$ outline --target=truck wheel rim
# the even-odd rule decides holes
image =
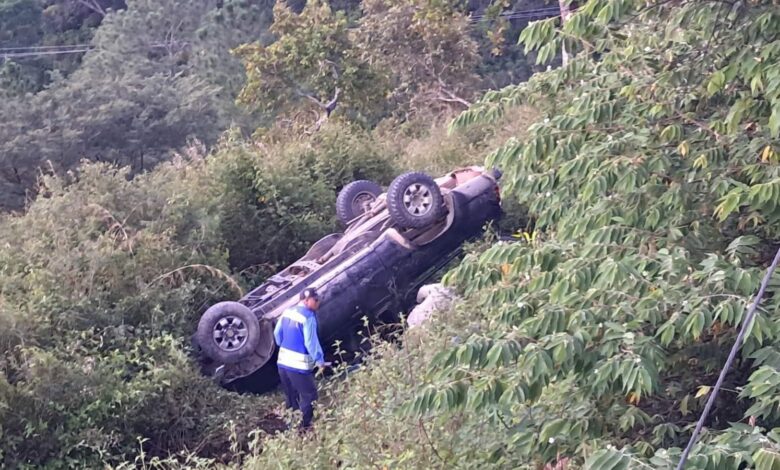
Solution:
[[[425,184],[415,183],[407,187],[403,195],[403,202],[406,209],[410,214],[417,217],[426,215],[432,208],[433,197],[431,191]]]
[[[368,205],[370,205],[376,198],[372,193],[368,192],[361,192],[356,195],[352,200],[352,204],[351,205],[352,211],[355,216],[359,215],[363,213],[368,209]]]
[[[216,323],[213,329],[213,337],[215,342],[220,349],[230,352],[238,350],[246,344],[248,333],[247,327],[240,318],[233,316],[225,316]]]

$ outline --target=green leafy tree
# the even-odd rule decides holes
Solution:
[[[407,113],[427,116],[440,114],[452,109],[461,110],[469,104],[478,87],[478,77],[475,72],[480,59],[477,53],[477,45],[469,33],[469,22],[465,14],[458,10],[455,2],[420,0],[367,0],[362,3],[363,14],[356,31],[356,43],[362,57],[375,69],[384,71],[392,87],[388,99],[390,112],[403,115]]]
[[[3,0],[0,4],[0,48],[15,48],[4,52],[0,64],[0,96],[16,96],[40,91],[57,76],[67,76],[79,66],[84,50],[83,46],[88,43],[107,12],[125,9],[125,0]],[[62,49],[58,47],[71,45],[80,47]]]
[[[270,30],[276,39],[271,45],[249,44],[237,48],[236,53],[244,62],[248,81],[238,98],[241,103],[258,108],[300,125],[309,132],[319,129],[334,111],[359,119],[372,117],[378,105],[377,98],[382,95],[382,82],[360,57],[350,38],[347,21],[343,12],[333,12],[327,3],[316,0],[307,3],[299,15],[283,2],[274,5],[274,22]]]
[[[305,253],[313,243],[326,234],[337,231],[335,216],[335,201],[337,193],[345,184],[358,179],[371,179],[385,184],[396,174],[390,156],[382,151],[370,133],[356,125],[335,119],[326,122],[318,133],[291,142],[284,140],[277,143],[255,144],[236,137],[232,130],[209,159],[210,179],[215,183],[209,186],[209,197],[218,202],[220,210],[220,228],[232,268],[253,275],[268,275],[292,262]]]
[[[9,189],[2,201],[5,207],[22,208],[25,194],[33,191],[40,169],[60,171],[74,168],[82,158],[131,165],[134,171],[146,170],[170,156],[171,150],[185,146],[193,136],[211,144],[228,122],[226,111],[232,97],[220,98],[220,89],[206,67],[191,60],[193,54],[198,55],[206,43],[196,43],[198,32],[208,22],[204,18],[214,13],[216,2],[206,0],[189,3],[185,10],[175,1],[151,2],[140,0],[129,2],[127,10],[108,13],[93,40],[94,49],[87,53],[80,68],[67,77],[60,77],[46,89],[32,96],[11,98],[0,103],[0,146],[3,186]]]
[[[646,5],[637,1],[591,1],[583,5],[561,29],[552,19],[535,23],[520,36],[528,49],[537,49],[541,64],[553,58],[562,45],[578,54],[566,67],[533,77],[528,84],[492,93],[455,122],[459,125],[492,120],[513,104],[528,103],[544,111],[544,118],[532,126],[528,140],[511,140],[487,160],[505,169],[505,191],[527,205],[537,224],[533,243],[493,247],[450,275],[472,297],[482,299],[494,329],[442,354],[435,364],[442,377],[467,387],[466,401],[449,405],[501,410],[518,429],[514,439],[524,444],[510,457],[513,462],[552,463],[557,455],[570,456],[592,468],[673,468],[690,429],[736,335],[736,330],[777,241],[773,198],[780,89],[777,40],[780,35],[780,17],[771,2],[713,7],[705,3]],[[776,294],[763,301],[743,349],[740,366],[728,376],[726,389],[709,421],[710,428],[689,468],[721,468],[746,464],[768,469],[776,464],[774,385],[767,379],[774,369],[779,327],[772,313],[778,308]],[[473,382],[468,375],[485,373],[500,384],[500,394],[487,383]],[[561,393],[568,397],[565,408],[554,400]],[[533,413],[533,420],[519,418],[526,412]],[[729,424],[743,419],[755,425]]]
[[[496,89],[526,81],[534,72],[542,71],[543,67],[534,64],[535,56],[533,51],[523,51],[523,46],[515,40],[530,22],[542,18],[556,15],[558,7],[556,3],[543,0],[521,0],[511,1],[505,0],[476,6],[472,11],[475,23],[472,34],[479,44],[479,52],[482,60],[478,68],[478,73],[486,84],[486,88]]]
[[[42,18],[42,9],[36,0],[2,0],[0,4],[0,48],[11,48],[37,44],[43,34],[41,26]],[[0,93],[0,97],[20,94],[30,90],[38,90],[44,78],[43,71],[36,67],[15,61],[0,50]]]
[[[229,262],[232,268],[252,274],[268,275],[304,254],[308,246],[333,228],[333,207],[335,203],[335,196],[322,182],[310,179],[301,174],[289,171],[283,166],[272,167],[265,162],[262,155],[248,143],[235,142],[224,145],[210,160],[213,183],[210,194],[220,209],[220,230],[229,255]]]
[[[253,42],[268,44],[273,38],[269,28],[273,20],[273,2],[251,2],[244,0],[229,0],[207,13],[197,31],[194,42],[196,51],[192,54],[191,61],[197,73],[208,79],[210,83],[221,86],[228,102],[233,103],[244,84],[246,79],[242,62],[229,51],[243,44]]]
[[[466,468],[580,468],[599,469],[674,468],[730,349],[741,321],[778,244],[775,201],[780,125],[780,18],[775,2],[728,3],[589,0],[562,27],[557,18],[533,23],[520,37],[543,65],[555,59],[563,45],[575,56],[565,67],[535,75],[528,83],[489,93],[455,121],[454,129],[495,122],[519,105],[533,106],[541,114],[525,135],[511,138],[485,161],[504,170],[502,196],[527,206],[535,227],[515,243],[498,243],[476,249],[445,278],[465,296],[461,306],[446,313],[419,341],[438,346],[405,357],[383,350],[363,372],[348,376],[324,438],[299,444],[284,437],[257,457],[257,467],[279,460],[296,465],[315,454],[322,465]],[[779,352],[778,283],[774,278],[750,329],[735,368],[729,373],[686,469],[775,468],[780,464],[778,389]],[[374,420],[396,426],[390,437],[364,423]],[[416,347],[412,334],[404,339],[405,347]],[[358,429],[344,429],[343,422],[355,422]]]

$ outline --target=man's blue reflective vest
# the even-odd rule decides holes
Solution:
[[[277,363],[278,367],[297,372],[310,373],[316,364],[324,363],[324,355],[317,336],[317,322],[314,312],[301,304],[286,310],[276,324],[274,331],[275,342],[279,347],[279,351]]]

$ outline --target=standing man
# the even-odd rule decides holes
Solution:
[[[286,404],[288,408],[299,409],[303,414],[301,429],[305,430],[310,427],[313,416],[313,403],[318,397],[313,372],[315,364],[322,369],[325,365],[323,352],[317,334],[317,323],[315,315],[320,303],[318,294],[314,288],[307,288],[300,295],[300,302],[297,306],[287,309],[276,324],[274,331],[275,342],[279,347],[277,366],[282,385],[286,395]]]

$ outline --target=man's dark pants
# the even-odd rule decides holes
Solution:
[[[316,386],[313,373],[296,372],[280,367],[279,366],[278,371],[285,394],[287,407],[293,409],[299,409],[303,414],[303,419],[301,427],[308,428],[311,424],[313,416],[313,403],[318,397]]]

